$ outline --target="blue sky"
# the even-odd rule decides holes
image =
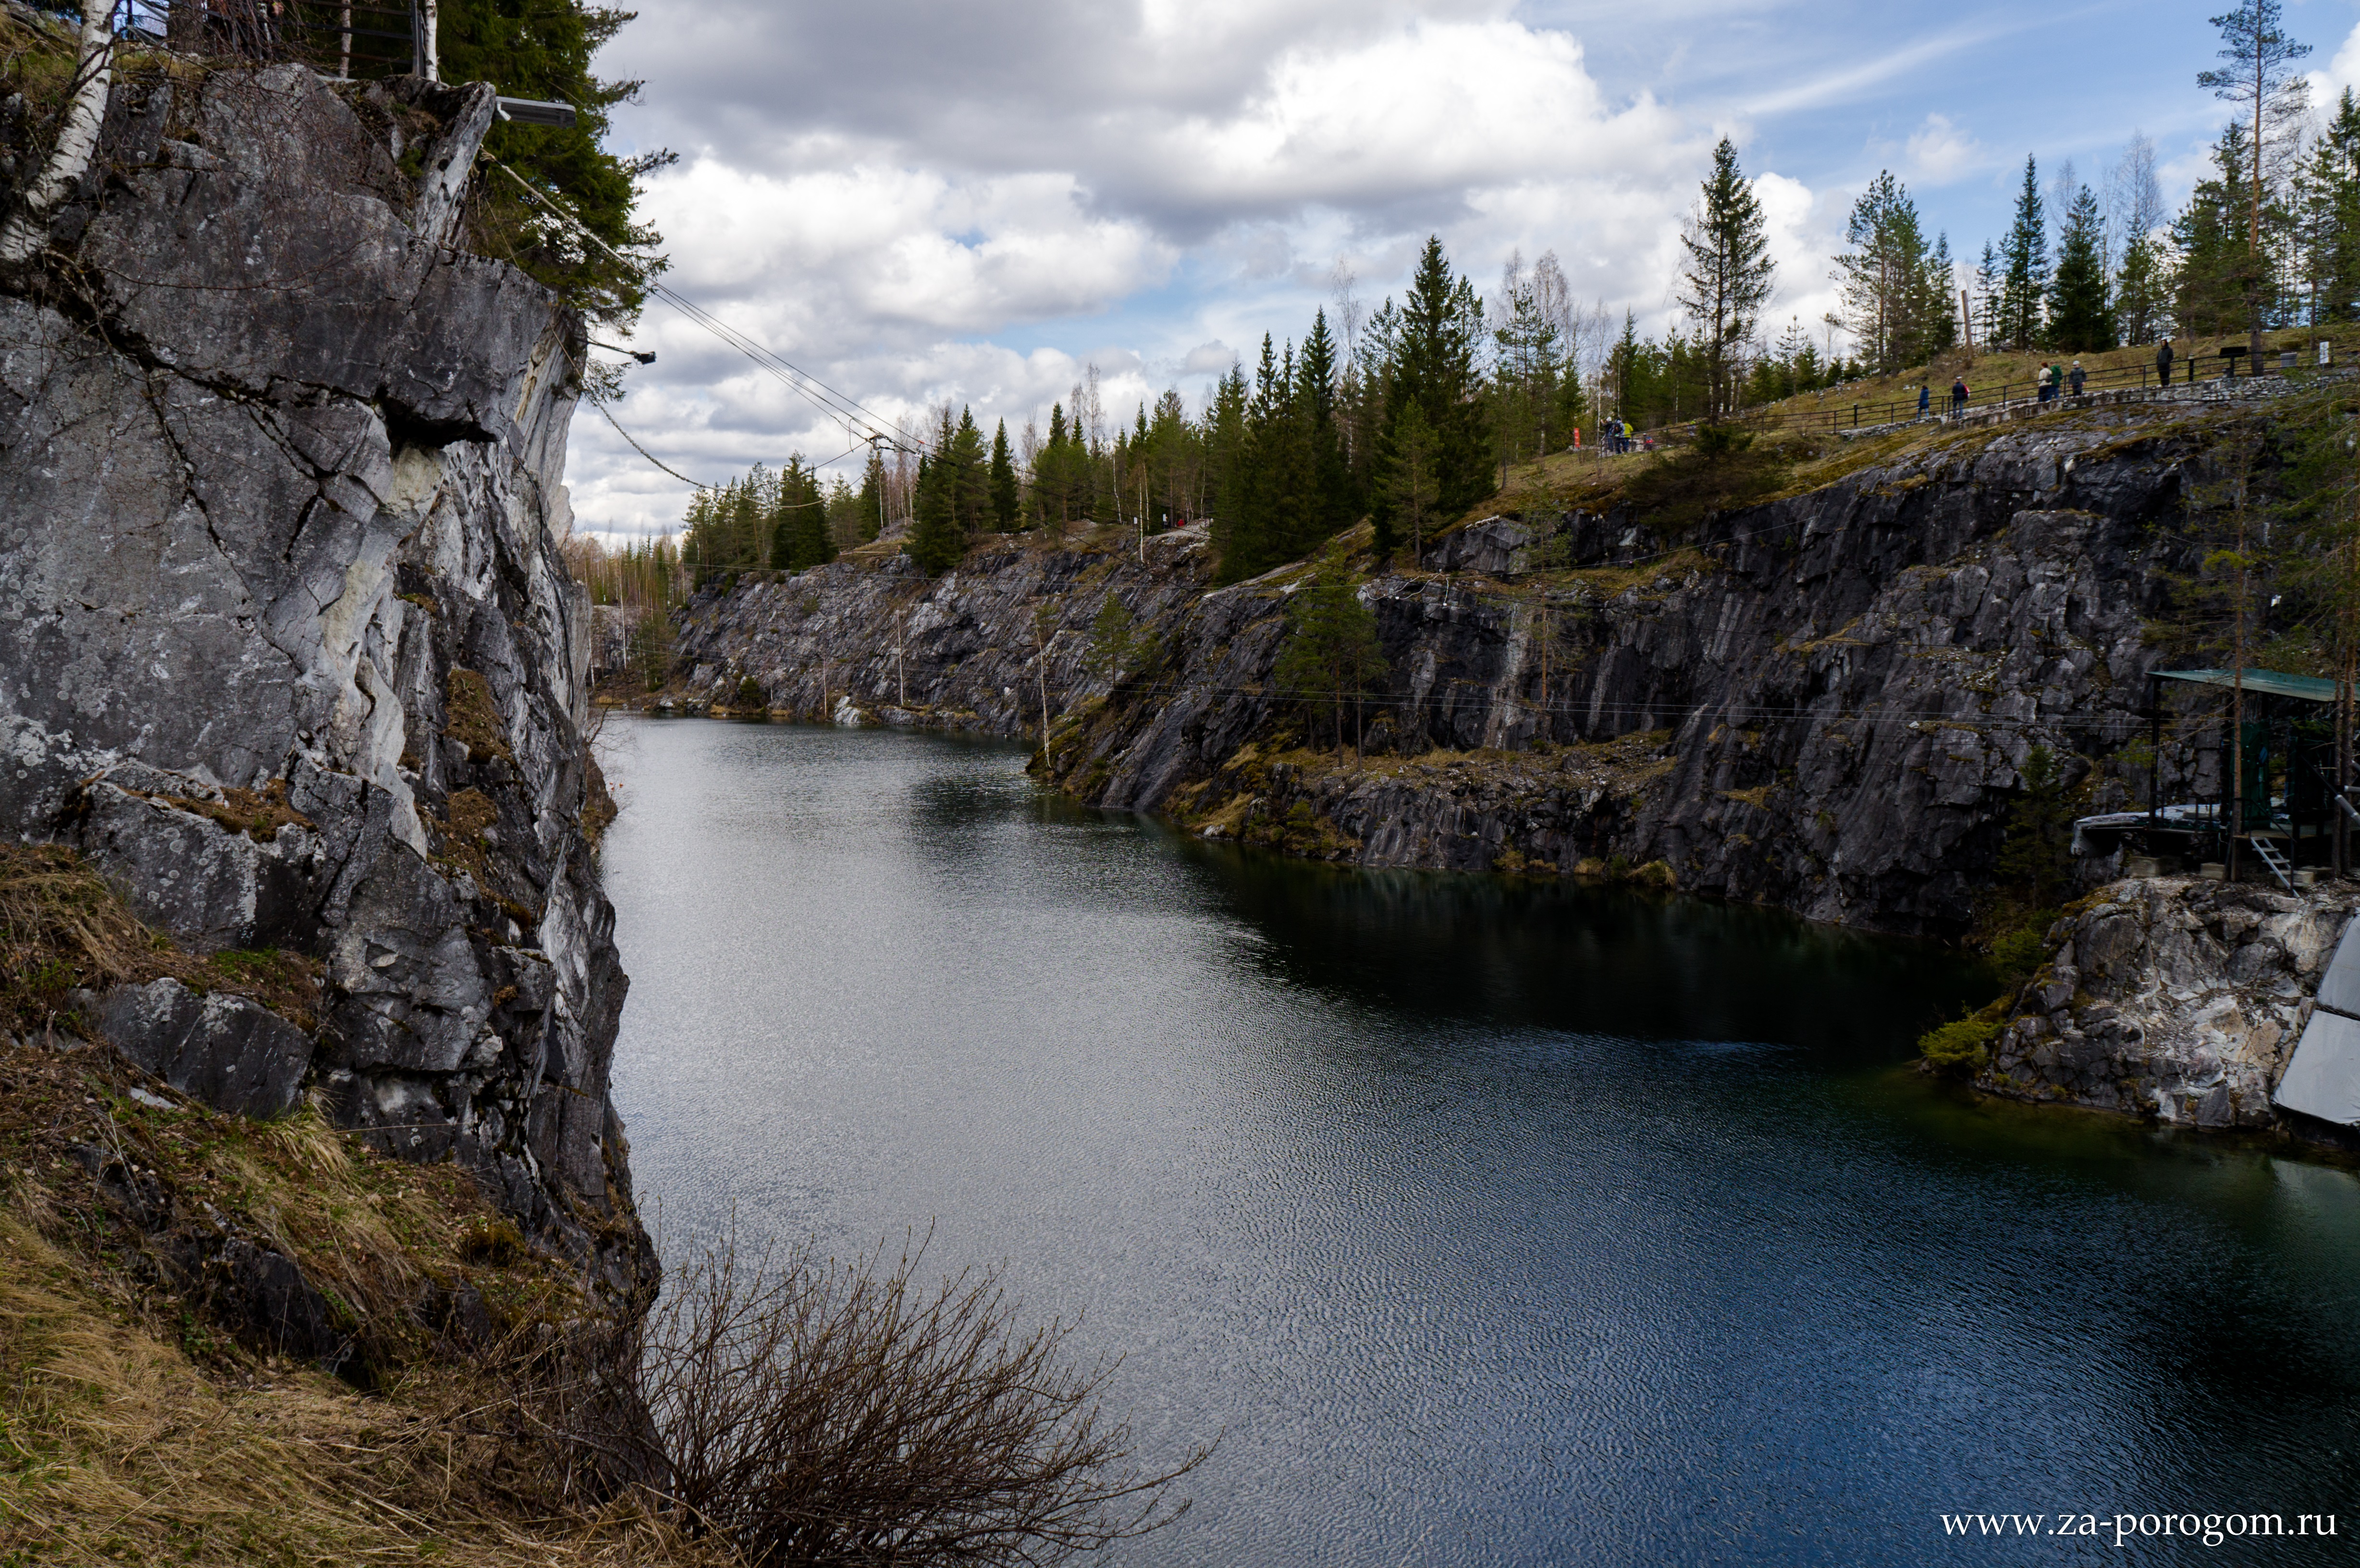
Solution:
[[[947,397],[1019,430],[1098,365],[1110,414],[1176,384],[1192,403],[1233,353],[1251,358],[1262,332],[1298,336],[1347,267],[1366,301],[1399,289],[1418,244],[1433,231],[1487,293],[1510,253],[1557,252],[1581,298],[1666,327],[1677,231],[1719,136],[1733,136],[1769,212],[1781,286],[1768,318],[1814,322],[1835,303],[1826,273],[1852,198],[1881,168],[1893,169],[1963,262],[2005,228],[2027,153],[2096,185],[2136,129],[2155,141],[2168,202],[2182,201],[2228,111],[2193,84],[2217,47],[2209,4],[1854,4],[1850,0],[1509,5],[1491,0],[1009,0],[981,4],[640,0],[640,16],[601,57],[603,74],[645,78],[644,102],[619,122],[626,144],[673,147],[682,161],[650,182],[645,210],[666,234],[676,288],[884,415],[913,420]],[[853,442],[789,389],[657,304],[636,340],[660,354],[613,412],[650,449],[693,478],[716,481],[795,451],[825,458]],[[628,535],[677,520],[688,495],[593,418],[578,420],[569,476],[579,527]],[[2288,0],[2289,28],[2310,44],[2322,98],[2360,73],[2360,0]]]

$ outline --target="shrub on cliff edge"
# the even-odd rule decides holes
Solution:
[[[1977,1016],[1950,1021],[1925,1033],[1918,1041],[1921,1057],[1931,1069],[1945,1075],[1966,1076],[1981,1069],[1990,1062],[1989,1044],[1998,1032],[1998,1022]]]

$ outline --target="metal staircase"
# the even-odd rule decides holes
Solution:
[[[2290,894],[2294,891],[2291,877],[2291,863],[2276,846],[2271,841],[2258,834],[2249,835],[2247,841],[2256,855],[2286,891]]]

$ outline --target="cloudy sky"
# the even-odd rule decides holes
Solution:
[[[680,161],[650,180],[644,210],[665,235],[673,288],[792,362],[890,419],[950,397],[1016,430],[1098,365],[1110,412],[1178,387],[1193,407],[1235,354],[1251,361],[1263,333],[1299,336],[1345,267],[1369,302],[1398,290],[1429,232],[1488,293],[1511,253],[1557,252],[1580,298],[1638,313],[1644,332],[1668,326],[1676,233],[1720,135],[1732,136],[1767,207],[1781,284],[1769,320],[1816,322],[1833,302],[1826,274],[1852,201],[1879,169],[1892,169],[1963,260],[2001,232],[2027,153],[2048,177],[2067,159],[2093,185],[2136,129],[2156,141],[2169,201],[2182,201],[2227,110],[2193,85],[2218,44],[2205,18],[2223,0],[1982,0],[1960,5],[1840,0],[637,0],[640,16],[600,57],[600,73],[647,82],[618,125],[627,148],[672,147]],[[614,417],[657,457],[707,483],[796,452],[822,462],[856,444],[841,425],[668,307],[651,303],[634,341],[659,362],[632,371]],[[579,527],[627,536],[675,524],[689,490],[635,454],[604,419],[577,419],[569,474]],[[2360,0],[2286,0],[2323,88],[2360,80]]]

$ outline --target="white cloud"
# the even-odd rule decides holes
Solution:
[[[2343,91],[2349,88],[2360,93],[2360,26],[2355,26],[2323,69],[2308,73],[2314,110],[2332,110],[2333,104]]]
[[[607,68],[648,78],[650,106],[628,124],[641,145],[671,141],[686,156],[650,181],[645,206],[674,262],[669,282],[737,327],[883,416],[918,421],[943,398],[971,405],[982,424],[1041,415],[1097,363],[1108,408],[1124,412],[1176,381],[1191,402],[1238,351],[1251,361],[1265,332],[1299,337],[1338,256],[1358,271],[1369,303],[1399,288],[1426,234],[1440,232],[1459,266],[1488,289],[1509,251],[1557,250],[1579,295],[1637,309],[1645,332],[1668,324],[1677,227],[1710,159],[1710,125],[1646,92],[1610,95],[1573,33],[1528,24],[1501,0],[1223,0],[1212,5],[1146,0],[1138,10],[1075,0],[984,9],[880,0],[859,8],[650,0]],[[719,479],[795,451],[823,459],[855,443],[810,403],[663,306],[651,304],[635,343],[660,354],[613,413],[656,456],[696,479]],[[602,419],[578,420],[570,477],[583,526],[640,530],[675,522],[687,492],[639,458]],[[1769,174],[1762,182],[1784,275],[1779,310],[1823,309],[1827,216],[1799,180]]]
[[[1929,112],[1921,126],[1910,135],[1906,143],[1906,166],[1911,179],[1921,184],[1939,187],[1988,166],[1992,160],[1983,147],[1970,135],[1960,130],[1947,115]]]

